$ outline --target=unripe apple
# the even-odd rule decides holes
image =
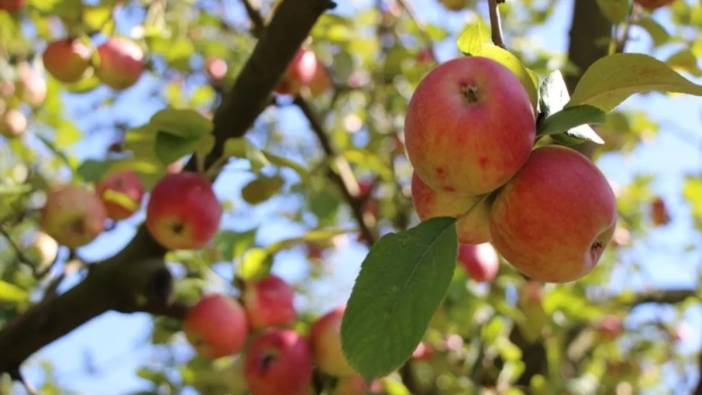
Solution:
[[[45,68],[53,77],[62,82],[69,83],[73,83],[79,81],[90,64],[91,53],[89,48],[79,40],[74,38],[70,38],[50,43],[45,50],[42,57]]]
[[[108,217],[115,220],[121,220],[129,217],[139,209],[144,190],[141,180],[137,174],[130,170],[122,170],[109,175],[100,182],[97,187],[97,192],[103,203],[107,211]]]
[[[23,8],[26,4],[26,0],[0,0],[0,10],[2,10],[10,12],[16,12]]]
[[[18,68],[19,79],[17,89],[20,96],[25,101],[32,107],[38,107],[45,101],[47,94],[47,89],[46,82],[43,75],[34,67],[26,63],[21,63]]]
[[[292,61],[289,65],[279,84],[275,89],[276,93],[282,94],[297,95],[302,87],[308,86],[313,80],[317,72],[319,65],[316,55],[312,50],[306,49],[299,49]]]
[[[341,337],[340,331],[345,307],[339,307],[329,312],[317,320],[312,326],[310,332],[310,340],[316,364],[321,371],[334,376],[341,377],[345,377],[357,374],[347,361],[342,350]]]
[[[572,149],[559,146],[547,146],[535,150],[523,168],[498,194],[493,204],[490,217],[492,242],[497,251],[518,270],[536,280],[546,282],[566,282],[578,279],[593,269],[614,233],[617,214],[615,196],[605,177],[589,159]]]
[[[415,173],[412,178],[411,190],[413,202],[418,215],[421,220],[426,220],[430,218],[443,216],[460,217],[456,224],[459,242],[469,244],[480,244],[490,240],[489,216],[490,206],[486,200],[478,197],[452,192],[441,192],[433,190],[422,181]]]
[[[207,75],[210,80],[215,81],[221,81],[226,75],[228,69],[228,65],[223,59],[219,58],[211,58],[206,61],[205,66],[205,70]]]
[[[116,90],[121,90],[129,87],[135,84],[139,79],[144,69],[144,54],[141,48],[134,42],[125,38],[110,38],[108,41],[98,47],[99,63],[96,69],[97,75],[103,83]]]
[[[237,353],[243,349],[248,333],[248,327],[246,315],[240,304],[235,300],[221,294],[212,294],[204,297],[188,310],[184,324],[184,328],[187,338],[200,355],[207,358],[216,358]]]
[[[25,133],[27,126],[27,120],[23,113],[16,109],[9,109],[1,116],[0,121],[0,133],[8,138],[12,138],[17,137]]]
[[[169,249],[200,249],[214,236],[218,229],[222,212],[222,208],[213,191],[210,183],[204,176],[189,172],[173,174],[168,174],[159,181],[153,190],[147,208],[146,224],[151,234],[160,244]]]
[[[247,284],[243,294],[243,301],[251,327],[255,329],[259,329],[271,326],[287,325],[293,323],[296,317],[296,312],[294,306],[294,291],[284,280],[274,275],[271,275],[259,281]]]
[[[405,120],[405,141],[409,158],[418,176],[434,190],[478,196],[495,190],[512,178],[528,159],[535,137],[535,116],[529,96],[517,77],[504,66],[490,59],[479,57],[465,57],[446,62],[436,67],[420,82],[410,101]]]
[[[251,391],[252,395],[304,395],[308,393],[312,379],[313,364],[311,350],[306,340],[295,332],[290,330],[272,329],[255,338],[247,352],[245,366],[245,377]]]
[[[651,215],[654,225],[659,226],[667,225],[670,221],[670,217],[665,201],[660,197],[656,197],[651,204]]]
[[[58,252],[59,246],[56,240],[44,232],[40,231],[36,231],[32,236],[31,240],[28,244],[27,255],[39,268],[44,268],[53,263],[57,256]]]
[[[675,1],[673,0],[635,0],[635,2],[650,11],[653,11],[657,9],[673,3]]]
[[[495,250],[491,244],[487,243],[480,244],[460,244],[458,257],[460,262],[470,277],[477,282],[488,282],[494,279],[498,273],[499,265],[499,259]]]
[[[97,237],[104,229],[106,218],[106,212],[102,203],[95,193],[79,186],[71,185],[65,185],[53,190],[48,193],[45,205],[41,211],[41,225],[43,230],[63,245],[74,248],[87,244]]]

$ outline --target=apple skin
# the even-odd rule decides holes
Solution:
[[[270,275],[259,281],[250,283],[246,285],[243,295],[243,301],[251,327],[255,329],[260,329],[272,326],[278,326],[292,324],[296,318],[296,311],[294,307],[294,290],[282,279],[274,275]]]
[[[487,201],[478,197],[449,192],[439,192],[432,189],[423,182],[415,173],[412,178],[411,188],[413,203],[419,217],[422,221],[435,217],[445,216],[454,217],[459,217],[471,210],[466,216],[459,219],[456,224],[459,242],[469,244],[480,244],[490,240],[490,233],[489,218],[490,206]],[[478,205],[471,209],[476,204]]]
[[[144,187],[138,175],[130,170],[123,170],[111,174],[104,178],[98,185],[96,189],[107,211],[108,217],[114,220],[126,219],[139,209],[144,191]]]
[[[670,221],[670,216],[665,201],[660,197],[656,197],[651,204],[651,214],[652,220],[654,225],[659,226],[667,225]]]
[[[465,57],[448,61],[434,68],[419,84],[410,101],[405,118],[405,140],[408,156],[418,176],[434,190],[477,196],[494,191],[512,178],[528,159],[535,139],[535,120],[534,111],[528,94],[516,76],[504,66],[490,59],[479,57]]]
[[[605,177],[589,159],[572,149],[559,146],[548,146],[536,149],[519,173],[498,193],[491,210],[491,228],[492,242],[497,251],[519,271],[535,280],[546,282],[569,282],[582,277],[593,269],[614,233],[617,216],[615,196]]]
[[[458,257],[467,274],[476,282],[491,282],[496,276],[499,269],[499,258],[496,251],[490,243],[484,243],[480,244],[460,244]]]
[[[276,93],[284,95],[295,95],[299,94],[302,88],[310,85],[314,79],[320,65],[314,52],[311,50],[302,48],[298,51],[286,70],[279,84],[275,89]]]
[[[243,349],[248,333],[248,325],[245,311],[237,301],[221,294],[211,294],[204,297],[188,310],[184,324],[184,328],[187,338],[201,356],[212,359],[237,353]]]
[[[174,174],[167,174],[157,183],[152,192],[147,208],[146,225],[152,236],[163,246],[169,249],[200,249],[214,236],[218,229],[222,212],[222,208],[213,191],[210,183],[204,176],[190,172],[183,172]]]
[[[310,340],[316,364],[321,371],[337,377],[347,377],[358,373],[349,365],[342,350],[340,329],[345,309],[346,307],[342,306],[331,311],[319,318],[312,326],[310,332]]]
[[[23,113],[16,109],[8,109],[0,118],[0,134],[8,138],[15,138],[25,134],[27,127],[27,120]]]
[[[18,67],[19,80],[18,83],[17,90],[22,99],[34,108],[41,106],[45,100],[47,95],[47,85],[43,75],[35,67],[31,66],[27,63],[21,63]]]
[[[26,0],[0,0],[0,10],[4,10],[10,12],[16,12],[22,9],[26,4]]]
[[[295,332],[290,330],[271,329],[261,334],[254,339],[246,354],[245,367],[245,377],[252,395],[304,395],[308,393],[312,379],[313,365],[310,347],[306,340]]]
[[[311,95],[315,97],[324,94],[332,88],[333,84],[330,74],[328,70],[322,63],[318,62],[317,69],[312,79],[309,84],[309,88]]]
[[[657,9],[668,5],[673,3],[675,1],[673,0],[635,0],[635,2],[650,11],[653,11]]]
[[[43,62],[46,69],[55,79],[65,83],[73,83],[79,81],[89,66],[90,66],[91,50],[79,40],[74,38],[55,41],[49,44],[42,55]]]
[[[211,58],[206,61],[205,66],[205,70],[207,75],[210,80],[215,81],[221,81],[226,75],[228,69],[228,65],[223,59],[219,58]]]
[[[125,38],[110,38],[108,41],[98,47],[99,63],[96,69],[97,75],[103,83],[116,90],[123,90],[135,84],[139,79],[144,69],[144,54],[141,48],[134,42]]]
[[[106,211],[102,203],[95,193],[82,187],[73,185],[65,185],[52,190],[48,193],[45,206],[41,209],[41,228],[63,246],[74,248],[87,244],[96,238],[104,229],[106,218]]]

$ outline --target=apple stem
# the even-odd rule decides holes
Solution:
[[[501,23],[501,19],[498,7],[498,3],[502,3],[506,0],[488,0],[489,8],[490,19],[491,29],[491,37],[494,44],[500,47],[505,48],[502,31]]]

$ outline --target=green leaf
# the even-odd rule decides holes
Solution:
[[[664,44],[670,39],[670,35],[663,26],[654,19],[646,16],[647,17],[641,17],[637,19],[636,24],[640,26],[645,30],[646,30],[651,37],[655,46],[659,46]]]
[[[306,179],[309,175],[309,171],[302,165],[294,161],[273,153],[263,150],[261,151],[267,160],[273,165],[280,167],[286,167],[291,169],[295,171],[299,175],[302,180]]]
[[[89,182],[95,182],[101,179],[106,172],[110,169],[111,163],[107,161],[101,161],[89,159],[81,163],[77,168],[76,172],[84,181]]]
[[[257,232],[257,228],[241,232],[233,231],[220,231],[216,236],[214,243],[215,247],[221,255],[221,259],[230,261],[241,256],[250,248],[254,246]]]
[[[261,248],[251,248],[244,256],[241,261],[238,273],[241,278],[245,281],[254,281],[259,280],[267,276],[270,272],[271,267],[273,263],[273,257],[267,249]]]
[[[566,108],[544,119],[539,125],[538,134],[543,135],[549,135],[565,133],[574,136],[584,138],[599,144],[605,143],[590,127],[579,127],[588,124],[600,124],[605,122],[606,117],[606,113],[599,109],[588,105],[583,105]]]
[[[0,302],[23,302],[27,300],[29,295],[26,291],[10,283],[0,280]]]
[[[583,104],[588,104],[599,108],[606,112],[610,111],[634,93],[638,93],[650,91],[661,91],[702,95],[702,86],[695,84],[681,76],[664,63],[648,55],[625,53],[610,55],[602,58],[593,63],[584,73],[574,91],[568,106]]]
[[[696,178],[688,178],[683,188],[683,194],[689,203],[691,208],[691,211],[698,228],[702,228],[702,179]]]
[[[702,75],[702,70],[700,70],[697,58],[690,49],[684,49],[677,52],[670,56],[665,62],[676,71],[686,72],[694,76],[698,77]]]
[[[162,132],[158,132],[156,136],[154,149],[157,157],[163,164],[167,165],[180,158],[195,151],[195,150],[200,144],[201,139],[197,137],[195,138],[185,138]]]
[[[439,217],[428,220],[409,230],[384,236],[372,248],[364,261],[346,309],[341,329],[343,350],[351,365],[367,379],[382,376],[391,372],[409,358],[424,334],[432,316],[444,297],[454,271],[457,252],[457,238],[454,218]]]
[[[557,112],[561,111],[568,102],[570,98],[566,84],[562,74],[558,69],[550,73],[543,81],[539,88],[539,111],[545,118]]]
[[[537,86],[534,82],[532,76],[515,55],[501,47],[494,45],[491,40],[491,35],[489,27],[478,18],[476,21],[468,25],[458,39],[457,43],[459,50],[465,54],[472,56],[479,56],[491,59],[501,64],[509,69],[520,81],[526,90],[535,109],[537,102]]]
[[[279,176],[267,177],[263,176],[253,180],[244,187],[241,192],[243,198],[247,203],[254,204],[259,204],[269,199],[279,192],[284,184],[283,178]]]
[[[270,165],[270,162],[264,153],[244,138],[230,138],[225,141],[223,152],[223,155],[229,157],[237,157],[247,159],[251,164],[252,168],[257,169]]]
[[[160,111],[153,115],[149,123],[157,131],[177,136],[183,138],[196,138],[211,133],[213,127],[212,122],[196,111],[188,109],[166,109]]]

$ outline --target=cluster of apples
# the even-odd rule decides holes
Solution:
[[[27,118],[21,107],[21,103],[25,103],[31,108],[37,108],[43,104],[47,95],[47,87],[46,82],[40,70],[35,66],[27,62],[23,61],[17,64],[16,69],[16,79],[13,80],[9,79],[0,81],[0,133],[7,138],[15,138],[24,134],[27,129],[28,123]]]
[[[534,149],[536,124],[534,107],[524,87],[510,70],[491,59],[480,57],[466,57],[446,62],[433,69],[419,84],[410,101],[405,122],[405,136],[407,152],[415,172],[412,182],[412,196],[417,213],[422,220],[440,216],[458,217],[456,225],[459,241],[464,244],[477,244],[491,242],[501,255],[522,273],[536,280],[548,282],[564,282],[576,280],[592,270],[613,234],[616,220],[616,202],[611,187],[599,169],[587,158],[573,149],[561,146],[544,146]]]
[[[338,378],[333,394],[364,394],[366,389],[364,382],[346,361],[341,348],[340,327],[344,312],[344,307],[336,308],[319,318],[312,324],[307,338],[289,327],[296,322],[297,314],[293,304],[294,292],[285,281],[273,274],[264,279],[246,284],[240,301],[221,294],[206,295],[190,308],[185,318],[184,329],[187,338],[201,357],[212,359],[244,352],[244,377],[248,388],[253,395],[306,395],[310,389],[315,366],[323,373]]]

